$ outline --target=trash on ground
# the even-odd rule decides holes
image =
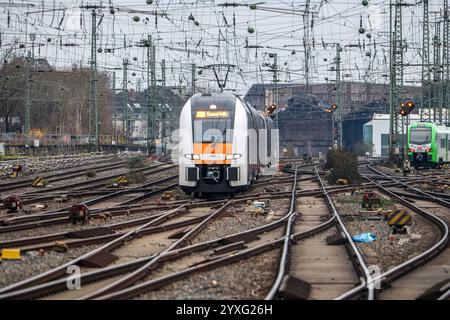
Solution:
[[[377,240],[377,238],[375,234],[371,233],[365,233],[357,235],[356,235],[352,237],[353,241],[357,242],[368,243],[372,242],[373,241]]]

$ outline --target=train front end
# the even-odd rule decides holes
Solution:
[[[196,94],[185,105],[180,115],[179,168],[179,185],[184,192],[196,196],[200,194],[223,193],[233,193],[244,189],[247,184],[247,138],[247,116],[235,96],[226,94]]]
[[[421,168],[432,167],[436,166],[438,162],[437,155],[437,149],[436,143],[434,138],[436,134],[435,129],[432,123],[414,123],[409,127],[408,132],[408,151],[409,159],[412,165],[417,168]]]

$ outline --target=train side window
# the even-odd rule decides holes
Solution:
[[[445,139],[441,139],[441,148],[446,148],[446,140]]]

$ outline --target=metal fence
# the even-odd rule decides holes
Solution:
[[[41,146],[64,145],[89,145],[89,135],[74,135],[64,134],[42,135],[29,135],[29,136],[22,134],[0,134],[0,143],[11,146],[19,146],[28,145],[37,147]],[[119,138],[109,135],[100,135],[99,138],[99,144],[102,145],[125,144],[125,140],[123,138]],[[134,144],[131,140],[128,144]]]

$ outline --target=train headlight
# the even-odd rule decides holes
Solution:
[[[240,154],[227,154],[226,156],[226,160],[235,160],[240,158],[243,156]]]
[[[426,148],[425,152],[430,152],[433,150],[430,148]]]
[[[200,155],[196,154],[186,154],[183,156],[187,159],[192,160],[200,160]]]

